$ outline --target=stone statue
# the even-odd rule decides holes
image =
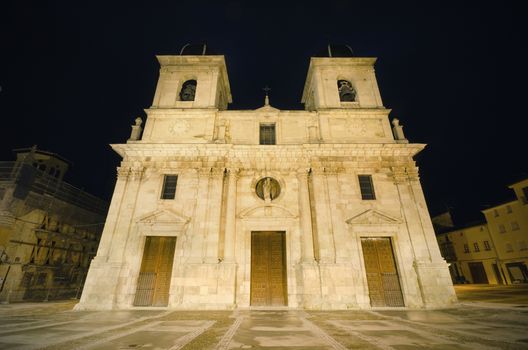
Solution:
[[[265,178],[263,186],[263,195],[265,200],[272,199],[271,196],[271,180],[268,176],[268,178]]]
[[[256,185],[256,192],[257,196],[267,202],[269,202],[277,198],[280,194],[281,190],[280,185],[277,180],[270,177],[265,177],[258,181]]]
[[[136,141],[140,140],[141,135],[142,131],[142,126],[141,126],[143,122],[141,118],[139,117],[138,116],[135,120],[135,125],[130,126],[132,127],[130,138],[127,140],[132,141]]]
[[[180,93],[180,97],[181,101],[194,101],[195,97],[196,87],[197,83],[196,80],[189,80],[185,82],[184,82]]]
[[[352,85],[349,81],[345,80],[338,80],[338,89],[339,93],[340,101],[345,102],[354,102],[356,98],[356,92]]]

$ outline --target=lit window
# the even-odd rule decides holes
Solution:
[[[358,175],[359,182],[361,194],[363,200],[372,200],[376,199],[371,175]]]
[[[175,197],[176,188],[177,182],[177,175],[164,175],[164,180],[162,192],[161,199],[174,199]]]
[[[507,213],[512,213],[512,209],[510,205],[507,205],[506,210],[507,208]]]
[[[488,241],[483,241],[484,246],[486,251],[492,250],[491,249],[490,245]]]
[[[464,253],[469,253],[469,248],[468,244],[464,244]]]
[[[479,242],[475,242],[474,245],[474,251],[476,252],[480,252],[480,249],[478,243]]]
[[[520,228],[518,223],[514,221],[515,222],[511,222],[511,226],[512,230],[519,230]]]
[[[263,145],[275,145],[276,143],[275,130],[275,124],[260,124],[260,144]]]
[[[505,248],[506,246],[506,251],[509,252],[513,252],[513,248],[511,243],[506,243]]]
[[[505,226],[503,224],[499,224],[498,226],[500,234],[501,233],[505,233],[506,231]]]

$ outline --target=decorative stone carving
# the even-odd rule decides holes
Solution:
[[[168,130],[170,134],[174,135],[178,135],[182,134],[186,132],[190,129],[190,125],[188,121],[186,120],[176,120],[178,121],[174,121],[169,127]]]
[[[132,129],[129,141],[136,141],[140,140],[142,129],[142,127],[141,127],[143,120],[139,117],[138,116],[135,120],[135,125],[131,125]]]
[[[401,222],[401,220],[390,215],[377,210],[369,209],[365,211],[350,218],[345,221],[349,224],[376,225],[397,224]]]
[[[394,139],[400,143],[408,143],[408,140],[405,138],[403,130],[403,125],[402,127],[399,123],[399,119],[395,118],[392,121],[392,126],[393,124],[392,130],[394,137]]]

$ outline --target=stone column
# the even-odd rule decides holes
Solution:
[[[236,211],[237,191],[237,187],[238,169],[229,169],[228,178],[228,187],[226,209],[225,239],[224,244],[224,262],[235,262],[235,252],[236,230]]]
[[[308,184],[308,173],[309,169],[303,169],[298,171],[297,175],[298,181],[299,206],[300,218],[302,233],[301,258],[302,262],[306,262],[310,263],[314,262],[314,252],[311,208],[310,204]]]
[[[95,259],[107,259],[115,231],[117,222],[120,215],[121,209],[126,192],[127,194],[127,189],[129,182],[130,168],[126,167],[119,167],[117,170],[117,179],[108,213],[96,256]]]
[[[422,303],[426,308],[437,307],[444,307],[456,302],[456,295],[454,291],[446,262],[440,257],[438,245],[433,246],[433,242],[427,238],[428,234],[433,235],[431,226],[423,224],[428,219],[424,216],[428,215],[425,205],[425,198],[420,204],[420,198],[416,198],[417,185],[421,194],[421,187],[418,182],[416,169],[409,171],[403,167],[393,168],[394,177],[400,198],[402,210],[407,228],[410,243],[414,253],[414,261],[413,266],[417,276],[418,287],[420,288]],[[418,305],[418,298],[416,298],[416,302]]]
[[[206,230],[206,240],[205,263],[218,263],[218,247],[220,235],[221,223],[221,212],[223,188],[224,168],[218,169],[213,168],[211,174],[208,202],[208,211],[209,211]]]
[[[75,306],[76,310],[90,309],[95,310],[112,309],[115,305],[120,273],[124,263],[123,259],[126,253],[125,249],[128,239],[137,202],[137,198],[144,168],[136,168],[120,167],[118,171],[118,178],[97,255],[93,260],[90,265],[80,302]]]
[[[132,222],[138,203],[137,199],[144,171],[144,167],[135,167],[130,168],[126,190],[122,199],[124,205],[122,205],[119,211],[108,256],[108,261],[121,263],[126,253],[125,248],[128,241],[128,236],[130,232],[133,222]]]
[[[313,190],[315,209],[317,228],[317,233],[318,243],[320,262],[325,263],[335,263],[335,246],[333,234],[333,229],[329,203],[330,199],[327,190],[327,178],[323,168],[312,168]]]
[[[421,223],[423,235],[429,251],[429,255],[432,262],[445,262],[441,255],[436,238],[425,199],[419,179],[417,167],[407,168],[410,190],[415,203],[419,218]]]
[[[198,180],[198,187],[196,197],[196,204],[192,230],[190,235],[191,247],[187,261],[189,263],[203,263],[205,254],[204,250],[206,239],[207,221],[209,201],[209,193],[211,169],[209,168],[199,168],[197,172]]]
[[[350,255],[348,251],[346,234],[345,230],[346,224],[342,214],[339,202],[341,197],[340,192],[338,178],[338,169],[331,169],[325,168],[326,179],[329,211],[334,240],[336,262],[350,262]]]

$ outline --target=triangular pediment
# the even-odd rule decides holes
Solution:
[[[257,109],[255,109],[255,111],[262,112],[279,112],[280,110],[276,108],[271,106],[272,105],[264,105],[264,106]]]
[[[376,210],[372,209],[368,209],[346,220],[347,224],[365,224],[370,225],[397,224],[401,222],[401,220],[386,213]]]
[[[260,205],[247,208],[241,211],[238,215],[239,218],[244,219],[259,219],[282,218],[289,218],[293,219],[298,217],[294,213],[287,208],[279,205],[273,204],[266,205]]]
[[[164,224],[184,224],[189,222],[190,220],[189,218],[181,214],[170,209],[161,209],[148,213],[140,217],[136,222],[143,224],[151,224],[155,223]]]

